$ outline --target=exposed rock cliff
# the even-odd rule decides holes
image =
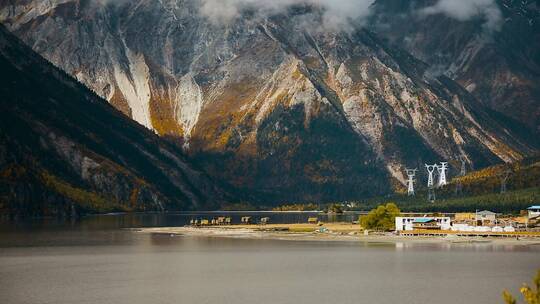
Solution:
[[[393,44],[405,49],[418,58],[430,64],[430,71],[435,74],[444,74],[458,82],[480,101],[492,109],[510,116],[528,125],[540,135],[540,3],[535,0],[514,0],[468,1],[473,11],[466,14],[450,7],[443,7],[439,2],[451,2],[449,1],[423,0],[377,0],[374,6],[370,27]],[[459,2],[454,6],[467,6]]]
[[[0,146],[0,213],[16,215],[68,215],[86,212],[131,211],[154,211],[203,208],[212,208],[223,202],[226,196],[206,175],[189,164],[182,155],[181,149],[164,141],[147,129],[126,117],[75,80],[47,62],[0,26]]]

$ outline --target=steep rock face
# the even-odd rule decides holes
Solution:
[[[0,26],[0,91],[2,98],[0,102],[0,211],[3,215],[69,215],[73,213],[120,211],[155,211],[203,208],[212,208],[225,201],[226,193],[205,175],[188,163],[182,155],[181,149],[162,140],[150,131],[127,118],[75,80],[50,64]]]
[[[0,9],[1,20],[35,50],[86,84],[126,114],[159,134],[181,136],[189,152],[210,171],[263,200],[314,200],[349,199],[390,192],[389,178],[399,184],[404,182],[403,168],[441,159],[455,160],[462,156],[478,167],[501,161],[512,161],[532,152],[532,148],[488,115],[474,97],[447,77],[434,77],[427,66],[406,53],[382,43],[370,32],[358,29],[351,31],[326,31],[319,27],[320,11],[309,6],[294,6],[285,12],[263,17],[247,13],[227,24],[216,24],[199,15],[199,1],[125,1],[120,5],[102,5],[94,1],[59,0],[49,1],[6,2]]]
[[[437,74],[443,74],[458,82],[479,100],[491,108],[525,123],[538,133],[540,129],[540,4],[534,0],[498,0],[489,8],[493,11],[490,16],[479,14],[465,18],[453,18],[442,13],[426,14],[426,9],[436,6],[437,0],[377,0],[374,5],[370,27],[393,44],[404,48],[415,56],[431,65],[430,72]]]

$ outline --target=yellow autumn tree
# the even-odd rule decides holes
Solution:
[[[520,290],[521,293],[526,304],[540,304],[540,270],[538,270],[537,274],[533,281],[533,286],[532,288],[525,284]],[[506,304],[517,304],[516,299],[507,291],[503,291],[503,297]]]

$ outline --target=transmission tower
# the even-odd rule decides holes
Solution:
[[[406,169],[406,171],[408,178],[407,182],[408,186],[408,196],[414,196],[415,194],[414,186],[416,171],[417,173],[417,169]]]
[[[434,165],[430,165],[426,164],[425,166],[428,173],[428,181],[427,185],[428,189],[428,201],[432,202],[432,204],[436,200],[434,188],[434,177],[435,169],[437,169],[438,168],[436,164]]]
[[[439,167],[438,165],[437,168],[439,174],[438,187],[442,187],[448,184],[447,183],[446,173],[448,170],[448,163],[446,162],[441,162]]]
[[[466,161],[464,157],[462,155],[460,158],[461,166],[461,168],[460,173],[458,177],[459,177],[456,184],[456,195],[461,194],[462,194],[463,190],[463,185],[461,177],[465,176],[466,174]]]
[[[501,182],[501,186],[500,193],[503,194],[507,192],[507,182],[509,178],[512,173],[511,169],[508,168],[503,172],[500,174]]]

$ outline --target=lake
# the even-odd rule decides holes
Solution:
[[[209,238],[138,233],[122,228],[180,226],[195,218],[210,218],[218,214],[147,214],[92,216],[73,223],[47,219],[0,224],[0,303],[134,303],[358,303],[502,303],[500,293],[506,288],[517,294],[522,282],[530,282],[536,270],[540,268],[540,246],[431,243],[427,244],[339,242],[313,242],[245,239]],[[274,222],[304,222],[312,213],[250,213],[253,217],[270,216]],[[348,214],[335,220],[351,220],[358,217],[353,214]],[[229,213],[236,219],[249,213]]]

